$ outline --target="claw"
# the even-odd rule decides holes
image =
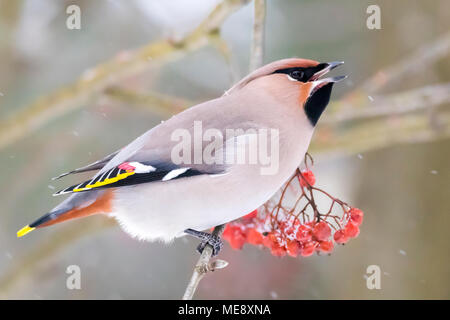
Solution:
[[[202,255],[203,251],[207,244],[211,245],[213,249],[212,257],[213,255],[213,257],[218,255],[218,254],[221,250],[223,246],[223,244],[222,240],[218,236],[204,232],[197,231],[192,229],[186,229],[185,232],[186,233],[191,235],[202,240],[202,242],[198,245],[196,250]]]

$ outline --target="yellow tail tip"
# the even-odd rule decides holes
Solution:
[[[17,237],[21,237],[34,230],[36,228],[32,227],[31,227],[28,225],[24,227],[17,232]]]

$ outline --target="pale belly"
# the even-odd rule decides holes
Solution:
[[[258,208],[274,195],[300,164],[306,151],[309,141],[309,137],[303,140],[303,146],[295,142],[283,145],[289,146],[280,151],[279,166],[275,174],[261,174],[261,167],[257,165],[240,165],[234,166],[225,174],[213,176],[209,175],[203,175],[169,181],[144,184],[116,189],[114,193],[113,210],[110,215],[118,220],[123,229],[132,236],[144,240],[155,240],[170,241],[183,234],[185,229],[204,230],[234,220]]]
[[[256,209],[276,192],[285,179],[277,177],[270,182],[258,175],[249,181],[239,180],[243,182],[232,181],[237,172],[232,172],[221,176],[200,176],[170,181],[121,188],[114,193],[113,212],[109,215],[116,218],[125,231],[134,237],[145,240],[160,240],[169,241],[178,236],[182,235],[184,230],[189,228],[197,230],[204,230],[236,219]]]

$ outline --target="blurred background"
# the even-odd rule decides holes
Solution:
[[[84,176],[70,176],[61,181],[50,180],[57,174],[92,162],[116,150],[172,114],[196,103],[220,96],[232,83],[248,73],[254,7],[250,1],[186,0],[137,0],[65,1],[47,0],[0,0],[0,299],[180,299],[198,258],[195,238],[178,239],[173,245],[140,242],[129,237],[113,221],[103,217],[81,219],[36,231],[23,238],[16,239],[16,231],[58,204],[61,199],[50,196],[56,190],[81,181]],[[295,56],[322,61],[345,60],[342,72],[350,75],[344,85],[336,86],[331,103],[314,137],[310,152],[315,159],[314,171],[318,186],[366,212],[359,237],[336,249],[331,256],[314,256],[306,258],[274,257],[266,250],[248,246],[239,252],[226,245],[220,257],[230,263],[227,268],[205,276],[195,297],[206,299],[448,299],[450,295],[450,160],[450,2],[446,0],[424,1],[270,0],[267,6],[264,62]],[[381,290],[368,290],[366,284],[366,267],[377,264],[381,269]],[[371,30],[366,27],[367,7],[375,3],[381,8],[381,30]],[[81,30],[68,30],[66,8],[74,3],[81,8]],[[66,269],[70,264],[81,267],[81,290],[68,290]]]

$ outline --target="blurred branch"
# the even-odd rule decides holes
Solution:
[[[450,137],[450,121],[448,110],[435,110],[437,106],[447,104],[447,109],[450,97],[450,84],[437,84],[385,96],[370,97],[373,102],[369,101],[367,93],[375,93],[389,84],[391,86],[413,72],[419,72],[450,53],[450,32],[424,45],[410,56],[378,72],[342,99],[331,104],[328,108],[327,116],[320,123],[316,137],[309,149],[316,153],[355,153],[389,146],[400,143],[424,142]],[[426,109],[432,112],[419,114],[409,114]]]
[[[225,261],[221,260],[216,260],[210,263],[213,251],[213,247],[208,244],[203,251],[196,265],[192,276],[183,296],[182,300],[192,300],[194,294],[201,280],[205,274],[216,269],[220,269],[225,267],[229,264]],[[218,237],[221,236],[225,227],[225,224],[214,227],[212,234]]]
[[[139,93],[131,90],[115,87],[110,87],[105,90],[104,93],[107,97],[129,105],[131,105],[142,108],[149,111],[155,112],[163,116],[173,115],[182,111],[193,104],[180,98],[175,98],[157,93]]]
[[[450,137],[450,114],[449,110],[450,98],[450,83],[432,85],[384,96],[374,96],[371,101],[365,97],[350,102],[345,98],[333,103],[329,107],[331,112],[326,113],[325,118],[321,120],[315,137],[309,150],[314,153],[323,155],[349,153],[358,153],[390,146],[401,143],[426,142]]]
[[[422,110],[445,104],[450,102],[450,83],[436,84],[402,92],[384,96],[374,96],[372,102],[367,99],[358,103],[358,108],[344,107],[340,107],[349,103],[345,100],[341,100],[331,104],[329,108],[334,109],[343,111],[331,113],[325,119],[321,120],[321,124],[327,124],[348,121],[353,121],[376,117],[396,115]]]
[[[309,150],[318,158],[344,152],[357,153],[389,146],[400,143],[409,143],[429,141],[450,137],[450,111],[448,107],[434,111],[436,116],[443,125],[437,129],[432,127],[427,113],[422,113],[413,112],[434,107],[449,102],[450,96],[449,84],[442,84],[429,86],[392,95],[376,98],[372,104],[367,102],[363,109],[353,113],[341,112],[321,120],[318,130]],[[15,265],[10,268],[0,279],[0,294],[4,293],[32,268],[41,261],[82,237],[88,234],[109,228],[114,225],[112,221],[108,221],[99,226],[88,219],[86,224],[81,224],[77,227],[71,226],[53,234],[47,239],[39,243]],[[108,89],[107,93],[115,97],[120,96],[126,97],[126,101],[135,101],[151,108],[156,98],[143,96],[118,89]],[[188,287],[189,292],[185,294],[186,299],[194,294],[196,288],[204,274],[195,270]],[[206,249],[196,266],[207,266],[211,253],[210,249]],[[339,101],[333,104],[345,103],[345,101]]]
[[[2,276],[0,280],[0,298],[8,298],[7,294],[10,288],[17,284],[22,277],[29,273],[30,270],[34,270],[39,263],[49,257],[50,257],[66,247],[75,243],[75,241],[83,236],[90,235],[109,228],[116,225],[113,219],[104,219],[104,217],[92,218],[77,222],[65,227],[62,227],[53,233],[47,238],[39,242],[33,249],[26,253],[25,253],[23,257],[16,260],[16,263],[11,266]]]
[[[357,153],[386,147],[401,143],[409,143],[426,142],[450,137],[450,112],[448,107],[434,111],[434,118],[438,120],[438,126],[433,125],[432,118],[426,113],[415,113],[395,114],[384,117],[367,118],[365,121],[352,121],[331,123],[320,125],[309,150],[312,153],[324,156],[332,154],[353,153]]]
[[[419,66],[430,65],[447,54],[450,49],[450,33],[424,46],[411,56],[371,77],[361,86],[341,100],[330,106],[334,112],[322,121],[310,149],[315,155],[335,153],[344,151],[357,153],[402,142],[418,142],[450,137],[450,113],[447,107],[432,111],[443,125],[433,128],[429,114],[415,112],[438,106],[449,102],[449,84],[435,85],[386,96],[375,97],[374,102],[370,104],[364,91],[376,92],[388,84],[394,83],[408,74],[418,71]],[[218,29],[227,16],[250,1],[248,0],[225,0],[216,7],[206,20],[184,39],[177,42],[166,40],[153,43],[139,49],[122,53],[113,59],[86,72],[78,81],[71,85],[36,101],[9,119],[0,123],[0,148],[11,144],[55,118],[77,108],[97,94],[104,92],[108,97],[159,112],[177,112],[179,108],[184,108],[189,102],[155,94],[145,95],[112,86],[117,84],[126,77],[141,72],[154,62],[165,62],[208,44],[216,46],[221,53],[229,57],[229,50],[218,34]],[[102,225],[94,224],[90,218],[86,224],[65,228],[39,243],[0,278],[0,288],[3,293],[40,262],[83,236],[110,227],[112,222]],[[255,22],[252,46],[251,68],[261,65],[263,58],[263,42],[265,7],[265,1],[255,0]],[[188,299],[192,298],[199,283],[206,272],[214,268],[209,262],[213,250],[208,245],[196,265],[193,275],[183,298]],[[222,228],[216,227],[214,232],[222,232]]]
[[[265,27],[266,5],[266,0],[254,0],[254,18],[252,40],[251,46],[250,65],[250,73],[263,65],[264,53],[264,45]]]
[[[177,42],[165,40],[154,43],[133,51],[123,52],[111,60],[88,71],[75,83],[67,87],[39,99],[10,118],[0,123],[0,148],[13,143],[24,136],[36,130],[46,123],[81,106],[85,102],[97,94],[103,92],[109,97],[149,108],[160,113],[163,108],[168,108],[168,112],[177,112],[177,108],[186,106],[182,101],[179,106],[177,100],[159,95],[143,95],[123,89],[109,87],[117,83],[122,79],[134,74],[142,72],[149,66],[149,61],[165,62],[171,59],[175,59],[186,52],[195,50],[210,43],[220,49],[222,53],[229,54],[228,49],[218,35],[218,30],[226,18],[241,7],[247,4],[250,0],[223,0],[196,29],[185,38]],[[84,224],[79,228],[73,227],[57,232],[47,239],[39,243],[14,266],[4,274],[0,280],[0,293],[6,293],[8,289],[15,285],[27,271],[44,259],[89,233],[113,226],[112,222],[111,221],[101,226],[90,223]]]
[[[165,62],[177,58],[187,52],[192,51],[209,44],[210,38],[215,36],[223,22],[228,16],[250,1],[248,0],[223,0],[196,29],[180,41],[165,40],[153,43],[138,49],[121,53],[114,58],[85,72],[78,81],[68,86],[46,96],[40,98],[11,117],[0,122],[0,148],[7,146],[38,129],[48,122],[73,110],[88,102],[94,96],[110,86],[129,76],[143,72],[153,62]]]
[[[211,36],[210,39],[211,45],[214,46],[217,51],[221,53],[229,69],[230,75],[230,86],[235,83],[240,79],[239,73],[237,67],[234,62],[232,58],[232,54],[230,49],[227,43],[218,35],[214,36]]]
[[[362,85],[355,90],[349,93],[344,99],[350,99],[355,95],[360,94],[362,92],[373,94],[379,91],[388,85],[392,86],[408,75],[420,72],[440,59],[447,56],[450,51],[450,31],[437,39],[425,44],[411,55],[401,59],[394,64],[379,71],[374,75],[365,81],[364,81]]]

